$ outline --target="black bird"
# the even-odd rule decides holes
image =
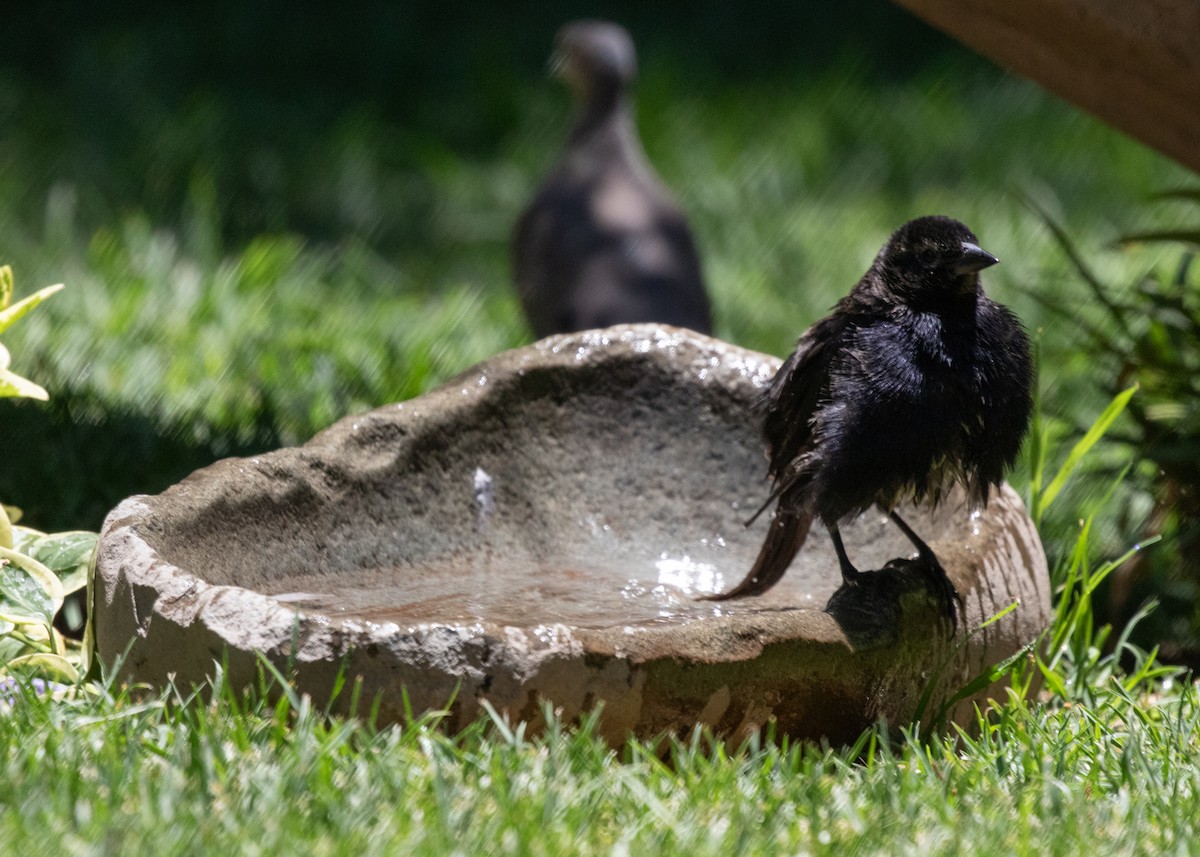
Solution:
[[[893,510],[905,500],[937,502],[955,482],[964,485],[972,506],[986,505],[990,487],[999,485],[1019,451],[1029,421],[1034,371],[1027,336],[1014,313],[984,295],[977,272],[999,261],[980,247],[974,234],[957,220],[933,215],[908,222],[892,235],[863,277],[826,317],[806,331],[763,395],[760,404],[774,491],[750,523],[776,499],[778,506],[755,564],[742,583],[714,600],[762,594],[782,577],[818,516],[831,535],[845,584],[856,585],[862,574],[849,562],[838,524],[877,504],[917,547],[920,557],[941,569],[933,553]]]
[[[577,115],[562,156],[517,222],[513,246],[514,275],[526,314],[537,337],[628,322],[663,322],[710,333],[711,316],[696,248],[685,217],[644,156],[634,123],[629,87],[636,75],[636,55],[630,35],[620,26],[603,21],[579,21],[564,26],[558,33],[552,69],[572,87]]]

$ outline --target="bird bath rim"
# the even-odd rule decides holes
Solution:
[[[529,621],[376,621],[304,604],[311,587],[280,584],[273,596],[261,590],[273,570],[303,567],[337,573],[325,560],[342,555],[351,566],[390,568],[397,556],[411,566],[462,547],[554,552],[565,547],[595,550],[595,534],[576,524],[554,534],[507,516],[517,509],[534,521],[584,520],[600,479],[648,534],[711,533],[713,521],[729,522],[730,579],[747,567],[762,534],[731,529],[763,497],[765,460],[747,408],[779,362],[690,331],[654,325],[635,325],[554,337],[492,358],[416,400],[345,419],[302,446],[248,459],[228,459],[194,474],[158,496],[129,498],[108,516],[101,535],[93,600],[98,653],[110,664],[133,641],[122,674],[140,681],[202,680],[224,656],[232,673],[250,683],[259,654],[294,668],[303,688],[319,696],[343,663],[388,700],[383,709],[398,719],[402,686],[415,709],[440,707],[457,689],[461,726],[488,700],[500,710],[536,719],[536,699],[551,699],[569,714],[605,701],[609,734],[644,733],[702,721],[733,732],[773,717],[795,735],[827,735],[882,715],[899,724],[912,714],[915,681],[946,660],[955,676],[992,664],[1034,639],[1049,617],[1049,589],[1040,545],[1017,496],[1006,486],[983,517],[965,522],[968,534],[960,547],[929,538],[967,602],[964,627],[975,627],[1017,598],[1023,606],[955,649],[947,632],[931,634],[930,599],[899,592],[900,624],[865,635],[821,610],[839,582],[828,541],[815,536],[782,583],[763,597],[701,609],[719,614],[666,624],[615,622],[599,628],[533,615]],[[645,453],[639,461],[665,493],[647,500],[645,484],[626,485],[611,463]],[[495,527],[480,537],[479,466],[494,479]],[[882,559],[911,553],[895,530],[867,520],[857,530],[879,529]],[[371,505],[383,490],[401,491],[384,505]],[[738,509],[730,507],[729,484],[743,494]],[[354,537],[345,526],[355,521],[371,524]],[[546,448],[514,443],[540,436]],[[920,512],[909,522],[928,533]],[[547,499],[547,484],[565,489]]]

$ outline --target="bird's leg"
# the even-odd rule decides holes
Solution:
[[[865,573],[858,571],[851,562],[845,549],[837,524],[828,524],[827,527],[837,555],[844,583],[848,585],[856,585]]]
[[[939,564],[936,556],[931,549],[906,523],[898,514],[894,509],[889,513],[892,520],[917,549],[919,557],[925,562],[934,565]]]

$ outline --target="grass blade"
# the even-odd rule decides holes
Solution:
[[[1125,235],[1118,238],[1116,242],[1118,246],[1126,246],[1139,243],[1164,242],[1177,242],[1191,244],[1200,247],[1200,230],[1184,229],[1186,230],[1155,230]]]
[[[1078,466],[1082,459],[1103,436],[1107,430],[1125,409],[1130,399],[1137,390],[1139,385],[1134,384],[1114,397],[1104,411],[1084,435],[1072,448],[1066,459],[1050,483],[1041,493],[1038,505],[1039,512],[1044,512],[1054,501]]]
[[[1020,197],[1026,206],[1040,217],[1072,264],[1088,286],[1098,302],[1105,307],[1109,314],[1117,323],[1125,336],[1129,337],[1133,334],[1126,322],[1124,309],[1111,300],[1104,286],[1086,263],[1063,227],[1051,216],[1049,212],[1028,193],[1021,193]]]

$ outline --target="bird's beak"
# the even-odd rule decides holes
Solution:
[[[959,259],[952,265],[955,275],[962,275],[974,273],[998,263],[999,259],[972,242],[964,242],[962,244],[962,253]]]

